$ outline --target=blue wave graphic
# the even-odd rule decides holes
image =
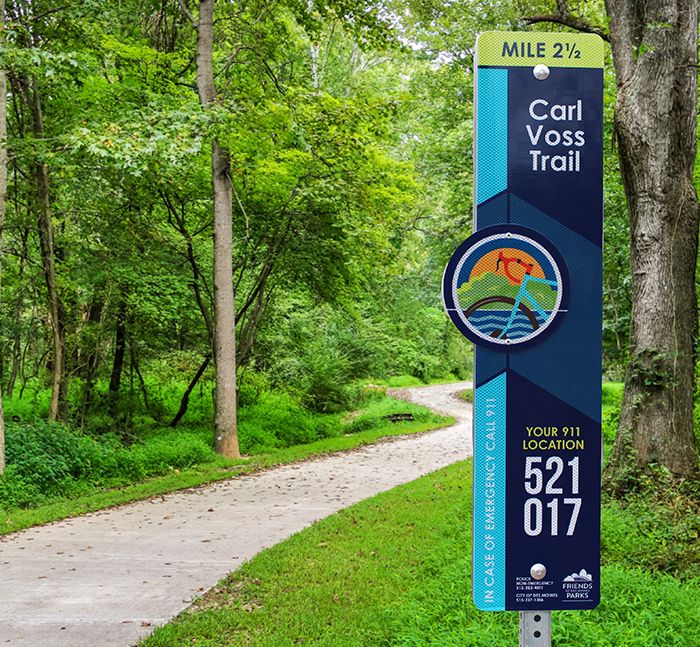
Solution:
[[[487,336],[491,336],[494,331],[502,331],[506,326],[511,315],[511,310],[480,310],[471,314],[468,319],[469,323],[480,332]],[[522,311],[518,310],[513,322],[506,332],[507,339],[518,339],[527,336],[533,332],[533,327],[529,319]],[[545,311],[547,318],[542,318],[538,313],[534,313],[541,327],[551,316],[551,311]]]

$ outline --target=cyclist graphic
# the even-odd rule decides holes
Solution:
[[[503,250],[499,250],[498,259],[496,265],[496,273],[499,269],[500,263],[503,262],[504,266],[504,272],[509,279],[515,283],[520,283],[523,278],[519,279],[512,275],[508,268],[508,264],[513,262],[526,267],[525,274],[531,274],[534,267],[534,263],[529,263],[519,258],[505,256]]]

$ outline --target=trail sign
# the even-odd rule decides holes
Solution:
[[[591,609],[599,603],[600,549],[602,245],[602,126],[603,42],[590,34],[489,32],[481,35],[477,41],[475,73],[475,233],[458,248],[447,265],[443,281],[443,299],[447,313],[462,333],[475,343],[473,573],[473,593],[476,607],[486,610],[532,610]]]

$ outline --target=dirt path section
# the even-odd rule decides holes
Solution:
[[[128,647],[180,612],[196,597],[261,550],[271,546],[320,519],[355,503],[471,455],[470,406],[451,397],[452,393],[470,385],[463,383],[404,389],[397,395],[451,414],[460,420],[455,426],[420,435],[402,437],[349,452],[282,467],[27,530],[0,538],[0,646],[23,647]]]

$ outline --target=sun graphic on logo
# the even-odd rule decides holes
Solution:
[[[523,250],[509,247],[505,247],[487,252],[474,265],[469,276],[469,280],[479,277],[488,272],[495,272],[504,275],[512,285],[519,285],[526,273],[541,279],[546,278],[541,266],[535,258]]]

